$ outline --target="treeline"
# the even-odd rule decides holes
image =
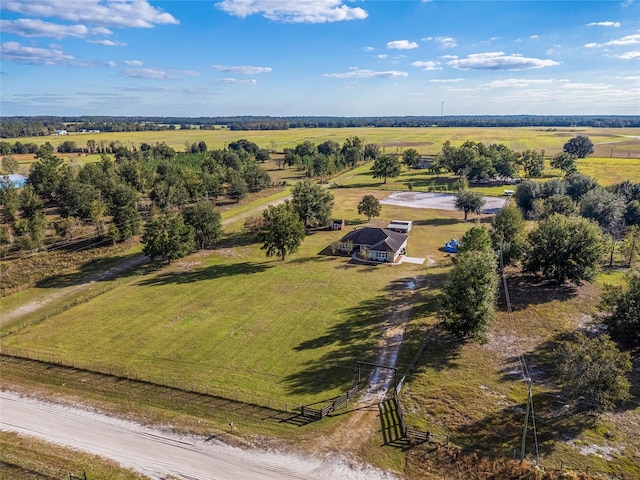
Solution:
[[[305,116],[282,117],[260,116],[188,117],[135,117],[103,116],[27,116],[5,117],[0,119],[0,138],[11,138],[29,136],[41,136],[54,134],[58,130],[65,130],[69,132],[79,132],[93,130],[104,132],[157,131],[181,129],[212,129],[225,127],[234,130],[285,130],[291,128],[336,128],[359,127],[529,127],[535,126],[552,128],[565,127],[602,127],[615,128],[640,126],[640,115],[565,116],[514,115],[494,116],[478,115],[480,116],[383,116],[361,117]]]
[[[208,150],[204,142],[195,143],[185,152],[176,152],[165,143],[135,147],[115,143],[109,147],[110,154],[102,153],[100,161],[79,166],[70,165],[54,154],[54,148],[48,142],[39,148],[24,188],[18,189],[6,178],[0,185],[0,204],[2,208],[2,222],[0,230],[0,243],[6,251],[37,249],[52,242],[77,238],[80,227],[93,225],[96,237],[110,240],[114,243],[126,240],[140,233],[144,213],[150,209],[142,206],[151,201],[150,211],[175,212],[201,201],[211,204],[211,200],[221,196],[237,202],[251,192],[257,192],[271,186],[272,182],[268,172],[258,164],[258,159],[265,160],[269,157],[253,143],[245,140],[230,143],[226,149]],[[3,159],[3,171],[8,162]]]

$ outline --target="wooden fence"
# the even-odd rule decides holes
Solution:
[[[348,401],[356,396],[359,390],[359,385],[356,383],[349,391],[333,400],[329,405],[321,409],[317,409],[306,406],[299,407],[299,410],[302,416],[308,418],[315,420],[320,420],[332,412],[348,404]]]
[[[447,445],[449,444],[449,435],[444,435],[434,434],[428,431],[424,431],[413,428],[407,425],[404,417],[404,413],[398,398],[398,387],[394,391],[393,399],[402,433],[405,438],[408,438],[410,443],[413,444],[429,442],[436,442],[443,443]]]

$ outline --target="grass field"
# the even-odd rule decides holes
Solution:
[[[338,395],[353,381],[353,369],[357,361],[374,359],[377,335],[389,309],[394,308],[394,290],[402,287],[421,268],[407,265],[394,267],[350,265],[348,258],[323,255],[323,251],[344,233],[324,231],[308,236],[299,252],[283,262],[265,258],[258,245],[232,245],[209,252],[201,252],[108,292],[51,319],[3,338],[3,347],[36,350],[43,354],[71,359],[78,363],[95,361],[158,378],[164,377],[169,384],[184,379],[211,388],[229,385],[238,390],[292,403],[311,403]],[[415,211],[411,213],[384,206],[382,218],[389,219],[399,216],[421,222],[409,245],[411,255],[433,255],[436,261],[445,260],[437,248],[450,237],[459,236],[468,226],[436,212]],[[363,192],[335,190],[339,208],[335,213],[353,223],[363,221],[353,213]],[[430,222],[446,224],[437,237],[419,233],[429,230]]]

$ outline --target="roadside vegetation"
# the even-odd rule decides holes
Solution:
[[[472,130],[452,129],[423,129],[423,143],[370,138],[384,133],[370,129],[366,140],[350,131],[292,144],[301,132],[274,132],[275,150],[260,132],[251,132],[221,149],[193,140],[183,152],[171,152],[170,141],[147,143],[148,148],[121,143],[118,151],[101,152],[100,162],[69,167],[49,146],[36,153],[27,186],[21,190],[11,218],[12,188],[3,190],[5,253],[29,252],[3,261],[1,309],[16,309],[73,284],[81,287],[49,304],[29,309],[1,325],[2,351],[79,369],[144,382],[150,390],[169,388],[293,413],[294,405],[322,405],[351,387],[357,361],[375,362],[383,326],[410,289],[412,305],[397,366],[408,374],[400,398],[411,426],[448,437],[463,450],[493,457],[519,457],[530,382],[537,429],[527,428],[525,456],[549,468],[599,471],[625,479],[639,476],[640,445],[635,429],[640,413],[640,377],[634,332],[638,329],[636,302],[640,180],[640,142],[621,139],[627,155],[607,160],[573,152],[575,133],[529,129],[493,132]],[[363,225],[386,226],[391,219],[413,220],[407,255],[426,258],[424,265],[360,265],[330,251],[345,232],[326,229],[331,218],[345,219],[348,230]],[[448,457],[444,450],[428,453],[428,444],[406,454],[400,443],[375,441],[365,460],[421,478],[419,462]],[[424,210],[379,203],[393,190],[455,193],[461,201],[457,211]],[[61,244],[63,230],[44,226],[73,218],[87,235],[87,256]],[[157,261],[140,263],[130,273],[99,279],[111,256],[139,257],[143,254]],[[312,440],[288,422],[265,426],[249,420],[245,432]],[[516,194],[498,215],[482,214],[481,194],[502,196],[507,188]],[[31,387],[45,380],[42,374],[17,374],[22,367],[3,361],[7,384],[19,388],[21,376]],[[586,356],[599,350],[612,377],[593,377],[590,386],[573,382],[594,371]],[[118,389],[107,386],[86,395],[117,403]],[[46,388],[81,396],[75,388],[64,390],[64,374],[57,372]],[[340,415],[308,428],[313,433],[340,428]],[[207,410],[213,428],[223,429],[230,413]],[[442,246],[453,237],[462,240],[461,254],[448,254]],[[24,274],[25,265],[51,265],[43,275]],[[203,410],[188,411],[190,429]],[[161,406],[168,423],[176,405]],[[452,141],[427,146],[446,132]],[[598,130],[588,136],[598,155]],[[429,157],[428,167],[416,168],[421,157]],[[61,304],[68,308],[53,314],[53,306]],[[388,129],[396,136],[416,134]]]

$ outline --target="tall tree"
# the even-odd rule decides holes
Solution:
[[[455,208],[464,212],[464,220],[466,221],[470,212],[480,214],[485,203],[484,199],[480,193],[466,189],[458,192],[455,197]]]
[[[266,257],[278,256],[281,260],[285,259],[286,255],[296,252],[301,244],[305,236],[305,226],[295,209],[292,203],[288,201],[284,203],[276,206],[269,206],[263,213],[263,223],[258,235],[258,240],[263,243],[262,249],[266,251]]]
[[[387,155],[382,155],[375,160],[370,170],[372,173],[373,178],[382,178],[384,183],[386,183],[388,178],[394,178],[399,176],[401,168],[398,160],[395,156],[386,154]]]
[[[525,221],[519,208],[509,203],[492,218],[491,238],[494,249],[499,250],[502,257],[502,261],[504,265],[511,265],[521,258],[526,247]]]
[[[363,214],[367,216],[368,221],[370,221],[372,217],[376,217],[380,215],[381,210],[381,206],[379,200],[375,196],[371,195],[365,195],[362,199],[358,205],[357,209],[359,214]]]
[[[525,259],[523,270],[528,273],[536,273],[541,272],[543,276],[553,279],[559,284],[568,280],[575,284],[579,284],[584,280],[589,280],[593,278],[598,270],[599,264],[605,249],[605,243],[602,232],[597,224],[581,217],[571,217],[555,214],[542,221],[528,234],[529,246]]]
[[[458,252],[463,252],[479,250],[492,252],[492,244],[490,236],[487,230],[482,226],[473,226],[464,234],[461,240]]]
[[[364,148],[362,140],[359,137],[355,136],[346,138],[341,150],[341,152],[345,162],[345,164],[351,167],[355,167],[359,162],[363,160],[364,156]]]
[[[441,310],[437,314],[445,329],[462,338],[470,337],[483,338],[486,331],[495,318],[498,286],[498,279],[495,254],[489,250],[472,250],[460,254],[444,286],[441,298]]]
[[[292,206],[302,220],[305,227],[313,227],[326,225],[329,223],[334,203],[334,196],[320,185],[308,179],[296,184],[292,190]]]
[[[551,167],[561,170],[566,176],[576,172],[576,160],[577,156],[566,152],[562,152],[553,157],[550,163]]]
[[[632,369],[630,354],[626,352],[620,352],[613,341],[606,335],[600,335],[593,339],[579,332],[569,340],[561,343],[558,350],[557,370],[569,392],[576,399],[585,401],[582,406],[589,410],[603,411],[612,409],[617,402],[625,401],[630,398],[630,383],[626,376]]]
[[[580,212],[583,217],[595,220],[600,226],[604,232],[611,234],[615,234],[619,232],[623,221],[625,206],[624,198],[601,187],[597,187],[584,194],[580,203]]]
[[[212,245],[219,240],[222,235],[222,231],[221,214],[213,206],[210,202],[203,200],[195,204],[189,206],[184,209],[183,214],[185,223],[194,228],[194,237],[196,244],[200,250]]]
[[[602,320],[614,337],[631,346],[640,345],[640,270],[635,269],[627,275],[627,286],[615,285],[606,285],[599,307],[603,313]]]
[[[543,154],[533,150],[526,150],[520,154],[518,161],[524,171],[526,177],[531,178],[537,178],[542,176],[544,169],[544,156]]]
[[[410,148],[405,150],[403,154],[403,160],[405,164],[410,168],[415,167],[420,161],[420,155],[416,149]]]
[[[588,137],[584,136],[578,136],[571,139],[563,145],[563,151],[571,155],[573,155],[579,158],[584,158],[590,154],[594,153],[594,145]]]
[[[142,239],[144,254],[148,256],[153,260],[158,257],[168,261],[170,264],[172,260],[184,257],[192,251],[194,246],[194,232],[192,227],[185,224],[182,215],[178,214],[163,214],[151,219],[146,224]]]

